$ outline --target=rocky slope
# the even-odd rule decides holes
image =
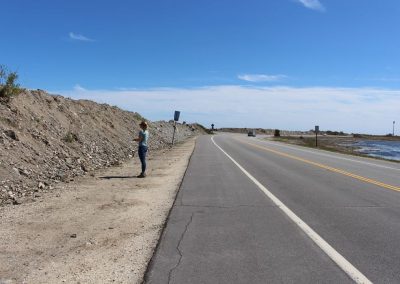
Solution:
[[[10,203],[17,204],[27,199],[40,195],[40,191],[49,190],[57,183],[70,182],[74,177],[87,174],[97,169],[119,164],[134,155],[137,146],[133,140],[137,135],[140,122],[143,118],[137,113],[125,111],[116,107],[85,100],[74,100],[54,95],[50,95],[43,91],[27,91],[14,98],[8,104],[0,103],[0,204]],[[173,127],[171,122],[149,122],[150,140],[150,150],[169,146],[171,142]],[[190,136],[202,133],[202,128],[197,125],[177,125],[176,141],[181,141]]]

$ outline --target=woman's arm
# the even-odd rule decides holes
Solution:
[[[143,136],[139,134],[138,138],[135,138],[134,141],[141,142],[142,142],[143,138]]]

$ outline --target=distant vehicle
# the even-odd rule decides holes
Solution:
[[[248,131],[248,136],[251,137],[256,137],[256,133],[255,129],[252,129]]]

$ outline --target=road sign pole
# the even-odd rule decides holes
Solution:
[[[174,140],[176,128],[176,121],[174,121],[173,129],[174,127],[173,132],[172,141],[172,145],[174,145]]]
[[[316,133],[315,144],[317,148],[318,146],[318,138],[319,126],[315,126],[315,135]]]
[[[172,145],[174,145],[174,140],[176,128],[176,122],[179,121],[180,113],[180,111],[175,111],[174,114],[174,122],[173,129],[174,127],[172,141]]]

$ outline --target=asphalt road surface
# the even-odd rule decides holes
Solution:
[[[146,283],[369,283],[400,283],[400,164],[321,151],[287,145],[241,135],[223,135],[205,136],[199,138],[181,187],[159,244],[145,277]]]

